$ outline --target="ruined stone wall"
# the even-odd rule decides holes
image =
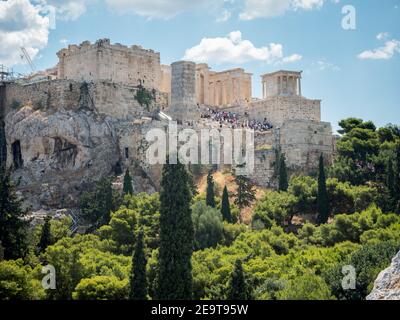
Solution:
[[[81,83],[76,82],[74,81],[56,80],[54,81],[47,81],[35,83],[27,85],[22,85],[15,83],[11,84],[7,84],[6,88],[5,103],[5,112],[6,114],[11,111],[19,108],[25,105],[30,105],[35,109],[55,109],[62,108],[67,110],[77,108],[81,93]]]
[[[318,168],[319,158],[322,152],[327,163],[332,162],[333,150],[333,137],[331,124],[326,122],[316,122],[300,120],[290,120],[285,122],[281,128],[276,131],[279,136],[279,146],[282,153],[285,154],[287,161],[287,165],[290,169],[302,171],[315,170]]]
[[[152,91],[155,100],[148,107],[139,103],[135,98],[136,94],[139,89],[135,87],[106,82],[86,83],[78,82],[71,80],[57,80],[36,83],[28,85],[10,84],[6,86],[5,103],[5,113],[22,107],[26,105],[30,105],[35,109],[39,110],[55,111],[60,109],[71,110],[76,110],[80,108],[84,108],[93,109],[100,113],[120,119],[128,120],[143,117],[152,117],[157,110],[162,109],[168,105],[168,94],[157,91]]]
[[[70,79],[78,81],[103,81],[119,83],[135,86],[141,84],[147,88],[152,89],[159,89],[160,85],[161,70],[160,63],[160,54],[150,50],[145,50],[138,46],[127,47],[119,44],[111,45],[109,39],[100,40],[93,44],[87,41],[78,46],[76,45],[71,45],[66,49],[61,50],[58,54],[59,59],[58,76],[61,79]]]
[[[235,112],[241,115],[247,114],[247,118],[250,120],[256,120],[263,121],[265,117],[274,127],[279,127],[283,125],[283,123],[289,120],[305,120],[318,122],[321,121],[321,100],[312,100],[301,97],[290,97],[278,96],[280,97],[275,97],[254,101],[249,106],[239,106],[224,108],[227,111]]]
[[[276,127],[280,127],[285,122],[289,120],[298,120],[321,121],[320,100],[312,100],[299,97],[273,97],[265,100],[259,101],[252,103],[248,109],[248,112],[251,118],[258,119],[262,119],[266,118],[270,122]]]
[[[132,120],[136,118],[147,117],[153,117],[157,111],[162,109],[166,106],[168,106],[168,96],[166,93],[162,93],[158,91],[152,91],[153,99],[154,99],[149,106],[140,104],[135,98],[136,95],[139,89],[134,87],[122,85],[117,85],[110,83],[103,82],[99,83],[96,83],[93,90],[93,100],[96,107],[97,111],[119,119],[128,120]]]

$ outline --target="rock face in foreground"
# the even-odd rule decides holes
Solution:
[[[8,158],[14,167],[13,178],[17,182],[18,190],[22,191],[26,200],[34,209],[45,207],[58,207],[62,205],[71,205],[80,192],[82,185],[96,180],[111,173],[115,164],[119,162],[119,153],[115,130],[104,118],[100,117],[89,111],[69,111],[43,112],[27,106],[19,110],[11,112],[5,117],[5,129],[8,146]]]
[[[374,287],[371,293],[367,296],[367,300],[400,300],[400,251],[393,259],[391,265],[386,269],[381,272],[375,282]]]

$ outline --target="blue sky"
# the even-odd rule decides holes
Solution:
[[[336,129],[338,120],[351,116],[372,120],[379,125],[390,123],[400,124],[400,0],[360,0],[356,1],[320,0],[168,0],[136,0],[9,0],[0,2],[0,63],[11,65],[19,72],[30,71],[20,58],[19,47],[24,45],[32,56],[38,69],[49,68],[57,63],[56,52],[67,44],[79,43],[85,40],[95,41],[100,38],[110,38],[113,43],[137,44],[160,52],[162,63],[169,64],[184,57],[202,62],[207,62],[215,71],[234,67],[242,67],[253,74],[253,96],[261,97],[260,74],[280,69],[303,70],[303,95],[309,98],[322,99],[322,120],[331,121]],[[346,30],[342,28],[342,8],[346,5],[351,5],[355,8],[356,30]],[[46,15],[46,5],[51,5],[57,11],[56,28],[51,28],[51,22]]]

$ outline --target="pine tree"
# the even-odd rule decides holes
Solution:
[[[207,180],[206,199],[206,204],[211,207],[215,208],[216,207],[214,189],[214,182],[213,178],[212,173],[210,170],[207,176]]]
[[[244,176],[235,176],[235,181],[237,185],[237,193],[235,194],[236,198],[235,200],[235,204],[239,206],[240,210],[250,205],[252,201],[256,200],[255,193],[254,184],[252,183],[250,179]]]
[[[323,155],[321,154],[319,161],[319,168],[318,183],[317,206],[318,213],[317,220],[318,224],[324,224],[328,222],[329,214],[329,206],[327,190],[326,185],[326,180]]]
[[[191,259],[194,241],[194,230],[192,221],[190,204],[191,200],[191,194],[188,183],[188,175],[186,169],[181,163],[175,164],[171,164],[167,163],[163,168],[160,197],[160,239],[158,277],[158,285],[157,298],[163,300],[184,300],[192,298],[192,270]]]
[[[17,259],[23,257],[27,251],[26,231],[29,223],[25,218],[28,212],[22,209],[21,208],[22,201],[16,196],[15,188],[10,179],[10,173],[2,167],[0,170],[0,242],[4,249],[4,259],[8,260],[11,259]]]
[[[144,245],[143,236],[144,238],[143,230],[141,230],[138,235],[136,244],[134,252],[132,259],[132,272],[130,280],[130,298],[133,300],[147,300],[147,289],[146,266],[147,262],[144,250]]]
[[[233,219],[231,212],[229,200],[229,197],[227,187],[225,186],[223,191],[221,203],[221,212],[223,219],[229,223],[233,223],[234,222]]]
[[[49,245],[51,245],[51,236],[50,225],[51,217],[47,216],[43,225],[40,239],[39,244],[39,252],[44,252]]]
[[[128,195],[126,194],[132,195],[133,193],[132,178],[130,175],[129,169],[127,168],[124,176],[123,189],[123,191],[124,195]]]
[[[228,300],[247,300],[251,299],[250,289],[246,281],[241,261],[237,260],[235,263],[235,265],[231,278],[229,285],[228,292]]]
[[[287,191],[288,189],[288,177],[286,163],[286,159],[284,155],[281,155],[279,159],[279,183],[278,190],[281,191]]]

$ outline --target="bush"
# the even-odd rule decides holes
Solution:
[[[129,290],[128,280],[120,280],[113,276],[97,276],[87,279],[82,279],[77,286],[73,294],[73,300],[118,300],[127,299]]]
[[[204,201],[199,201],[194,204],[192,208],[192,216],[193,224],[194,228],[195,250],[199,250],[204,249],[210,247],[215,247],[223,238],[223,234],[224,226],[222,220],[222,216],[218,209],[207,206]]]

